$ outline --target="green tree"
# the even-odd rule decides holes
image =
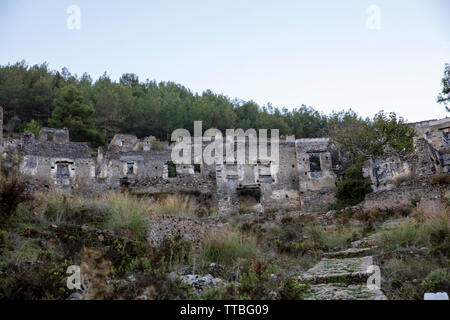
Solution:
[[[341,156],[351,160],[360,158],[361,156],[366,157],[378,156],[394,152],[404,155],[410,154],[414,150],[413,145],[414,129],[406,123],[402,117],[398,118],[396,114],[392,112],[388,115],[382,111],[376,114],[371,121],[369,118],[363,119],[350,109],[350,110],[332,114],[329,119],[328,128],[331,137],[340,151]]]
[[[91,146],[96,147],[104,144],[104,136],[95,128],[94,108],[89,104],[84,102],[81,94],[75,85],[70,84],[62,88],[60,96],[54,100],[55,108],[49,121],[50,126],[60,128],[65,127],[69,130],[72,141],[83,142],[88,142]]]
[[[294,109],[290,112],[286,112],[285,116],[292,133],[298,138],[311,138],[318,137],[326,135],[327,117],[310,107],[303,105],[298,109]]]
[[[389,115],[385,114],[384,111],[380,111],[375,115],[371,124],[371,130],[375,131],[371,137],[373,138],[371,146],[369,149],[373,155],[380,155],[392,152],[396,152],[402,155],[406,155],[410,154],[414,151],[413,140],[415,133],[414,129],[409,125],[406,122],[403,118],[397,118],[397,115],[393,112],[389,113]]]
[[[24,128],[23,126],[23,131],[26,132],[31,132],[36,136],[38,136],[41,129],[41,125],[35,120],[34,119],[29,122],[25,123]]]
[[[450,64],[445,63],[444,75],[441,81],[442,83],[443,89],[442,87],[442,92],[438,94],[437,101],[438,103],[442,103],[444,104],[447,111],[450,112],[450,108],[448,104],[450,103]]]

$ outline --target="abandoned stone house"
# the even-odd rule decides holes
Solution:
[[[370,178],[373,191],[392,190],[400,180],[406,180],[410,177],[419,178],[429,177],[435,174],[444,173],[450,173],[450,118],[426,121],[409,124],[416,130],[416,136],[414,137],[415,153],[407,158],[394,153],[386,156],[368,159],[363,168],[363,173],[366,178]]]
[[[256,163],[239,164],[235,162],[227,162],[225,158],[212,164],[176,164],[172,162],[172,146],[165,142],[157,148],[152,148],[154,137],[139,139],[135,135],[116,134],[106,149],[99,148],[95,161],[86,143],[70,142],[68,129],[42,128],[37,138],[30,132],[23,133],[21,139],[8,139],[4,140],[0,129],[0,150],[4,159],[10,159],[13,154],[21,154],[19,169],[21,174],[26,175],[37,181],[43,181],[67,193],[81,185],[87,185],[97,192],[103,192],[108,189],[131,188],[136,193],[154,194],[161,193],[181,193],[200,194],[217,202],[220,210],[235,210],[239,205],[241,197],[252,196],[261,204],[260,208],[285,208],[298,211],[313,212],[323,209],[333,200],[337,177],[331,153],[332,147],[330,138],[297,139],[289,137],[279,140],[279,160],[261,159]],[[393,182],[398,176],[412,174],[426,176],[441,172],[450,173],[450,148],[449,144],[450,118],[445,119],[411,124],[418,132],[415,140],[416,152],[413,156],[405,158],[396,154],[367,160],[363,169],[364,175],[371,180],[373,191],[387,190],[393,188]],[[234,140],[233,148],[235,155],[239,151]],[[2,111],[0,107],[0,125],[2,120]],[[203,151],[207,147],[203,143]]]
[[[72,187],[82,183],[95,184],[95,164],[89,151],[89,146],[85,143],[77,143],[69,141],[69,133],[67,129],[42,128],[38,138],[36,139],[33,133],[27,132],[23,134],[20,144],[23,157],[19,169],[22,174],[54,184],[58,188],[65,191],[70,191]]]

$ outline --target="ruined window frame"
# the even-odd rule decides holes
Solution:
[[[314,154],[310,154],[309,157],[309,166],[310,172],[322,172],[321,159],[320,155]]]
[[[134,174],[134,169],[135,163],[131,162],[128,162],[127,165],[127,175],[131,175]]]

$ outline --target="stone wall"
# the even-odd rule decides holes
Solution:
[[[372,188],[373,192],[385,190],[390,190],[394,188],[403,180],[411,178],[414,174],[414,169],[409,159],[402,157],[396,153],[391,154],[391,155],[367,159],[363,166],[363,177],[371,179]]]
[[[70,142],[69,136],[69,132],[67,128],[66,128],[61,129],[42,127],[39,133],[38,140],[44,142],[52,142],[58,144],[65,144]]]
[[[425,184],[421,185],[399,187],[391,190],[387,190],[371,193],[366,196],[364,201],[357,206],[365,210],[371,210],[375,209],[388,210],[395,210],[405,208],[411,208],[416,206],[419,211],[429,215],[434,215],[440,213],[448,212],[449,208],[445,196],[445,188],[434,187]]]
[[[319,138],[315,139],[296,139],[296,147],[297,169],[299,185],[301,210],[306,211],[317,211],[321,210],[334,200],[334,191],[336,183],[336,177],[332,169],[333,168],[330,150],[330,142],[329,138]]]
[[[450,117],[445,118],[437,120],[433,120],[411,123],[411,126],[415,129],[416,133],[416,139],[424,139],[431,145],[438,150],[443,147],[448,146],[450,142],[449,136],[450,130]]]
[[[28,132],[23,134],[19,145],[15,146],[17,151],[18,149],[22,155],[22,160],[19,166],[20,173],[38,181],[50,184],[58,189],[69,193],[73,187],[78,187],[87,185],[94,186],[96,174],[95,169],[95,164],[90,154],[87,144],[83,143],[72,143],[74,142],[63,143],[68,136],[67,130],[53,130],[49,128],[45,128],[44,132],[39,135],[41,139],[36,140],[33,133]],[[54,135],[52,141],[45,140],[46,134],[53,131]]]

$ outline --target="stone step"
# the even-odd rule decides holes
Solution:
[[[364,284],[351,284],[351,285],[340,283],[330,283],[326,284],[320,284],[311,286],[310,288],[312,296],[305,299],[308,300],[387,300],[387,298],[384,294],[381,289],[370,289]]]
[[[298,277],[298,281],[309,281],[317,284],[326,283],[359,283],[361,284],[366,282],[369,276],[373,274],[373,271],[369,271],[369,266],[373,265],[373,256],[362,257],[339,259],[330,259],[324,258],[316,265]]]
[[[379,235],[378,234],[374,234],[374,235],[369,236],[360,240],[355,241],[351,242],[351,247],[354,248],[362,248],[373,247],[377,246],[379,241],[378,240]]]
[[[327,258],[344,258],[361,257],[369,255],[376,247],[362,247],[360,248],[350,248],[343,251],[333,252],[329,252],[323,254]]]

